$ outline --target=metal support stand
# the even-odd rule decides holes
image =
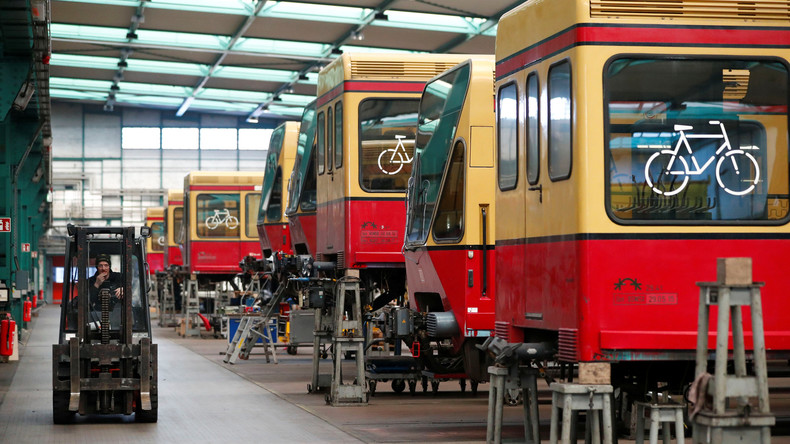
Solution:
[[[558,443],[559,415],[559,410],[562,409],[562,424],[561,443],[566,444],[571,443],[571,434],[572,420],[574,411],[586,411],[592,425],[591,435],[593,444],[601,444],[601,427],[603,431],[603,444],[613,444],[613,433],[611,399],[614,388],[610,385],[589,385],[569,383],[552,383],[550,387],[552,394],[552,407],[550,431],[550,443],[554,444]]]
[[[697,378],[707,372],[708,355],[709,310],[712,305],[718,306],[716,340],[715,369],[712,382],[701,389],[713,397],[713,410],[702,408],[693,417],[693,443],[711,443],[760,442],[766,444],[770,443],[770,427],[775,424],[775,417],[771,414],[769,404],[765,345],[760,290],[764,283],[751,283],[751,260],[747,258],[719,259],[719,282],[698,283],[700,290],[696,368]],[[747,376],[742,310],[743,305],[751,308],[754,376]],[[734,374],[727,374],[728,358],[728,343],[730,320],[732,320],[732,333]],[[748,279],[734,284],[729,281],[734,281],[728,271],[743,273],[748,266]],[[749,397],[756,397],[758,404],[756,408],[749,404]],[[736,408],[729,408],[731,398],[735,399]]]
[[[526,366],[513,366],[507,367],[490,366],[488,370],[490,377],[487,429],[486,442],[497,444],[501,443],[503,416],[503,410],[505,395],[508,390],[520,389],[522,393],[524,421],[525,443],[539,444],[539,418],[537,398],[537,385],[538,369]]]
[[[337,282],[334,311],[334,333],[332,338],[333,358],[333,371],[330,391],[326,400],[333,406],[346,405],[360,405],[367,404],[367,394],[364,362],[364,342],[361,293],[359,280],[345,278]],[[342,365],[344,357],[347,353],[353,353],[356,369],[354,380],[349,383],[344,382]],[[350,304],[350,310],[345,310],[347,297],[351,297]]]
[[[674,424],[676,436],[677,444],[685,444],[683,412],[686,407],[685,403],[681,404],[677,403],[647,403],[635,402],[637,419],[635,444],[643,444],[644,440],[645,418],[646,409],[650,411],[650,433],[649,440],[650,444],[657,444],[658,438],[658,428],[661,426],[664,444],[670,444],[670,431],[669,424]]]
[[[161,283],[161,300],[159,304],[159,316],[158,323],[160,327],[172,327],[176,325],[175,306],[174,277],[166,274],[162,279],[158,279],[157,282]]]
[[[198,291],[198,283],[196,279],[190,279],[186,282],[185,297],[183,305],[184,317],[184,337],[199,336],[199,328],[198,315],[200,309]]]

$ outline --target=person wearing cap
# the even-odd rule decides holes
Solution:
[[[120,298],[122,294],[122,283],[121,274],[111,270],[111,259],[109,255],[105,254],[99,254],[96,258],[96,272],[88,281],[91,299],[91,305],[96,308],[99,303],[99,293],[102,288],[106,288],[110,290],[113,295]]]

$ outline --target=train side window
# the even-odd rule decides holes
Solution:
[[[334,127],[333,110],[331,106],[330,106],[327,111],[326,143],[327,147],[326,169],[331,172],[333,168],[334,146],[333,131]]]
[[[245,236],[249,238],[258,238],[257,227],[257,213],[252,209],[256,209],[260,206],[261,194],[256,192],[254,193],[248,193],[245,198]]]
[[[334,134],[335,138],[334,147],[334,166],[336,169],[342,167],[343,157],[343,110],[342,101],[335,104],[335,127]]]
[[[514,82],[499,88],[497,99],[497,118],[498,180],[499,188],[504,191],[516,188],[518,177],[518,111],[517,86]]]
[[[209,193],[202,193],[197,196],[196,205],[197,233],[199,237],[239,237],[240,198],[239,194]]]
[[[282,168],[278,166],[276,171],[274,180],[266,211],[266,221],[271,222],[279,222],[282,216],[282,191],[283,187],[282,180]]]
[[[527,121],[526,130],[526,144],[527,178],[529,184],[534,185],[538,183],[540,170],[539,121],[539,90],[538,77],[536,73],[532,73],[527,77],[526,86],[527,101],[526,106]]]
[[[323,112],[318,114],[317,127],[317,153],[316,157],[317,165],[317,171],[319,175],[323,174],[325,170],[325,157],[326,151],[325,128],[325,116]]]
[[[555,181],[570,178],[572,165],[572,106],[571,83],[571,68],[569,62],[564,61],[550,68],[548,78],[548,106],[549,120],[548,169],[550,180]]]
[[[464,177],[465,173],[464,162],[464,144],[459,140],[454,147],[438,207],[433,227],[434,238],[438,241],[445,240],[459,240],[463,236],[464,226],[464,198],[465,194]]]

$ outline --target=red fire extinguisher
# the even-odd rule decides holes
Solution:
[[[32,306],[32,302],[31,302],[28,297],[23,304],[23,321],[26,322],[30,322],[31,320]]]
[[[16,328],[14,319],[3,319],[0,323],[0,356],[10,356],[13,354],[13,350],[15,339],[14,337]]]
[[[32,299],[32,307],[35,308],[37,307],[37,302],[38,298],[35,294]]]

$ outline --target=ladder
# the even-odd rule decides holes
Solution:
[[[247,360],[259,337],[263,339],[263,345],[266,362],[278,363],[274,345],[278,340],[272,333],[271,324],[278,321],[272,317],[279,316],[279,306],[288,284],[283,284],[278,287],[271,300],[265,307],[264,312],[245,314],[241,319],[238,328],[228,345],[223,362],[234,365],[237,359]]]

